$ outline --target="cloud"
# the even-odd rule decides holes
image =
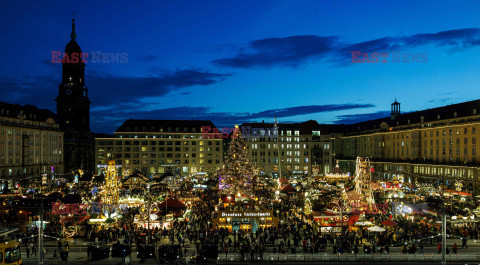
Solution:
[[[231,74],[224,74],[193,70],[179,70],[172,73],[163,75],[157,75],[141,77],[134,77],[116,76],[100,74],[93,74],[86,77],[88,81],[88,86],[96,88],[91,90],[90,97],[95,104],[101,106],[107,106],[113,104],[118,104],[119,102],[138,103],[144,98],[164,96],[171,92],[187,87],[198,86],[205,86],[217,83],[226,79]]]
[[[145,56],[141,56],[141,60],[144,62],[149,62],[158,61],[161,59],[157,56],[153,55],[143,55]]]
[[[9,103],[26,104],[30,104],[35,105],[40,108],[50,108],[54,106],[55,101],[58,91],[58,83],[54,77],[50,76],[34,76],[26,75],[18,76],[5,74],[0,76],[0,98],[4,101]]]
[[[262,67],[267,67],[276,65],[297,66],[309,59],[319,58],[329,54],[338,45],[336,37],[324,37],[312,35],[302,35],[283,38],[269,38],[257,40],[251,42],[249,48],[252,52],[241,52],[231,58],[226,58],[214,60],[213,63],[217,65],[239,68]]]
[[[446,97],[448,98],[436,99],[428,100],[429,103],[440,102],[440,103],[444,103],[448,101],[450,101],[456,98],[450,97]]]
[[[143,98],[164,96],[173,91],[179,90],[183,88],[197,86],[205,86],[217,83],[226,79],[231,74],[224,74],[189,69],[185,70],[179,70],[166,74],[135,77],[119,76],[100,73],[86,72],[87,87],[94,88],[89,91],[89,97],[92,102],[92,107],[111,107],[113,105],[132,105],[139,104]],[[7,74],[0,76],[0,96],[3,101],[23,104],[27,103],[43,108],[55,109],[55,99],[58,94],[58,86],[61,81],[61,76],[55,77],[51,75],[41,76],[12,76]]]
[[[236,124],[241,124],[247,122],[254,122],[263,119],[272,119],[276,116],[282,120],[287,118],[304,115],[327,112],[375,107],[371,104],[342,104],[336,105],[332,104],[330,105],[321,105],[301,106],[278,109],[271,109],[252,113],[246,112],[242,113],[228,112],[212,112],[210,107],[183,107],[167,108],[151,110],[146,110],[142,111],[137,108],[128,108],[128,106],[122,108],[110,110],[105,112],[102,108],[97,111],[92,111],[92,127],[102,132],[112,132],[128,118],[137,119],[173,119],[190,120],[194,119],[199,120],[211,120],[217,127],[232,126]]]
[[[453,51],[478,46],[480,45],[480,28],[465,28],[431,33],[422,33],[409,36],[391,37],[384,37],[367,41],[354,43],[347,43],[339,41],[339,38],[334,36],[325,37],[313,35],[302,35],[279,38],[270,38],[255,40],[250,43],[248,47],[240,50],[235,56],[228,58],[222,58],[211,61],[216,65],[237,68],[269,67],[276,66],[283,66],[296,67],[312,61],[326,60],[335,65],[346,65],[351,63],[351,51],[361,51],[362,53],[404,51],[424,45],[434,45],[440,47],[450,47]]]
[[[338,120],[334,121],[335,124],[352,124],[365,121],[388,117],[392,114],[388,111],[377,111],[377,112],[362,114],[349,114],[336,116]]]

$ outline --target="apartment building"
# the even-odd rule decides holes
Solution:
[[[95,138],[95,154],[97,169],[97,174],[101,174],[109,159],[115,159],[119,175],[128,176],[136,172],[140,172],[146,175],[170,173],[185,176],[200,174],[213,174],[223,166],[223,139],[219,137],[206,138],[202,131],[202,127],[215,128],[214,124],[210,121],[194,120],[135,120],[131,119],[124,122],[114,133],[113,137]]]
[[[248,142],[248,148],[251,155],[252,163],[259,172],[259,174],[276,175],[280,174],[283,176],[290,175],[313,174],[311,173],[322,174],[332,171],[332,144],[329,134],[322,134],[322,126],[315,121],[311,120],[301,123],[244,123],[239,127]]]
[[[370,157],[375,168],[375,175],[382,177],[400,177],[407,182],[420,180],[424,182],[437,183],[440,177],[445,176],[450,189],[462,186],[464,190],[473,191],[477,188],[480,172],[479,161],[480,155],[477,151],[477,141],[480,128],[480,100],[465,102],[432,109],[400,114],[400,103],[395,101],[392,105],[391,117],[363,122],[345,126],[343,134],[339,139],[342,147],[336,151],[338,157],[351,162],[357,156],[363,156]]]
[[[25,178],[23,177],[39,176],[44,173],[63,173],[64,168],[63,153],[63,132],[59,129],[59,125],[55,120],[55,114],[48,110],[38,109],[37,107],[30,105],[21,106],[16,104],[0,103],[0,178],[7,180]]]

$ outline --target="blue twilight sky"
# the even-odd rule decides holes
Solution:
[[[272,122],[276,113],[281,123],[316,119],[319,123],[349,123],[388,115],[395,96],[402,105],[402,111],[412,111],[479,99],[480,33],[480,1],[410,1],[406,0],[362,1],[243,0],[239,1],[222,0],[128,1],[124,0],[106,1],[26,1],[3,1],[0,13],[0,101],[23,104],[31,104],[56,111],[55,102],[61,77],[61,65],[51,63],[51,51],[63,51],[70,38],[72,11],[75,11],[77,41],[84,52],[128,53],[127,63],[87,63],[85,80],[91,101],[91,126],[93,131],[111,133],[127,118],[145,119],[210,119],[219,127],[253,121]],[[386,63],[352,63],[352,51],[390,53]],[[395,63],[391,60],[394,52],[424,56],[422,61],[411,63]]]

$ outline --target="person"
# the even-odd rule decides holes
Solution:
[[[26,253],[28,259],[30,255],[30,249],[27,245],[26,249]]]
[[[467,239],[468,238],[464,237],[462,239],[462,250],[464,247],[468,249],[467,243]]]
[[[132,250],[130,246],[131,245],[127,245],[126,251],[125,264],[128,265],[130,264]]]
[[[452,250],[453,248],[453,253],[456,254],[457,254],[458,248],[457,244],[455,243],[454,242],[453,246]]]
[[[420,249],[420,253],[423,254],[424,252],[423,248],[424,250],[424,247],[422,242],[420,242],[419,249]]]
[[[121,250],[122,263],[125,263],[126,254],[126,250],[127,249],[123,248]]]
[[[87,260],[91,260],[92,259],[91,255],[92,257],[92,246],[88,246],[87,249]]]
[[[441,243],[438,243],[437,247],[438,253],[441,253],[442,251],[442,247]]]
[[[37,251],[35,245],[36,244],[32,244],[32,255],[36,255],[35,256],[37,255]]]
[[[65,246],[64,255],[65,263],[68,263],[68,259],[69,251],[68,243],[66,242]]]

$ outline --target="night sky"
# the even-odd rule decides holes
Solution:
[[[480,1],[409,1],[405,0],[361,1],[242,0],[162,1],[20,1],[2,1],[0,12],[0,102],[31,104],[56,112],[55,99],[61,79],[61,64],[51,62],[51,51],[63,51],[70,39],[72,11],[75,11],[77,41],[84,52],[126,53],[129,61],[122,63],[87,63],[85,80],[91,102],[91,127],[94,132],[112,133],[125,119],[210,119],[219,127],[255,121],[272,122],[275,113],[281,123],[314,119],[321,123],[349,123],[389,115],[390,105],[396,98],[402,103],[402,111],[413,111],[478,99],[480,75]],[[352,63],[352,51],[387,53],[420,54],[427,57],[427,61],[410,63]]]

